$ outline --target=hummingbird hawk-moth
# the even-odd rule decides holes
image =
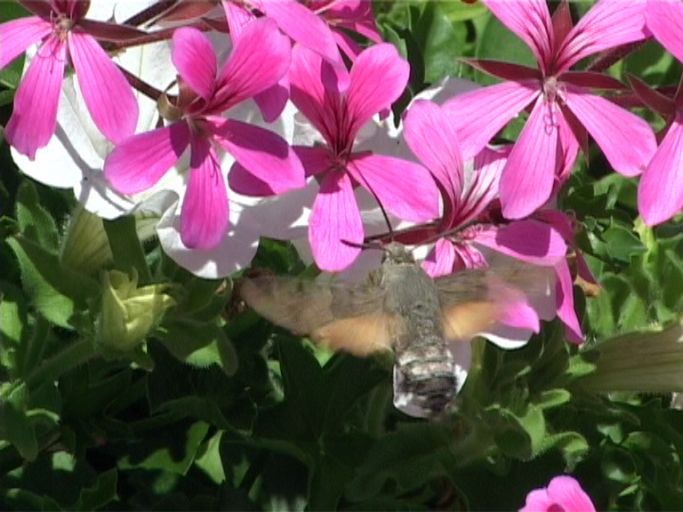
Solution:
[[[262,276],[244,279],[239,288],[240,297],[258,313],[273,323],[283,327],[298,335],[306,335],[318,344],[333,350],[342,350],[357,356],[365,356],[381,351],[393,351],[395,359],[394,372],[394,406],[411,416],[432,418],[441,415],[453,401],[459,387],[456,364],[448,344],[449,340],[466,341],[490,327],[500,318],[505,302],[515,289],[526,291],[532,286],[539,286],[544,280],[540,273],[548,269],[521,263],[510,263],[487,269],[464,271],[433,279],[416,263],[411,253],[400,243],[390,243],[384,249],[385,253],[381,267],[370,273],[362,284],[327,283],[280,276]]]

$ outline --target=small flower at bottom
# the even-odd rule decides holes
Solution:
[[[595,507],[588,495],[581,487],[578,481],[569,476],[563,475],[552,479],[547,487],[531,491],[527,496],[525,505],[519,512],[595,512]]]

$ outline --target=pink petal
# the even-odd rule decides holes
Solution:
[[[595,508],[590,498],[575,479],[569,476],[558,476],[553,478],[548,486],[547,491],[548,496],[556,503],[567,512],[595,512]]]
[[[194,28],[182,27],[174,31],[172,43],[172,62],[185,82],[199,95],[206,100],[212,96],[216,80],[217,68],[216,57],[212,45],[203,33]]]
[[[584,90],[574,87],[566,87],[564,92],[566,104],[598,144],[613,168],[618,172],[626,176],[634,176],[640,174],[646,167],[656,151],[656,142],[655,137],[648,123],[604,98],[589,94]]]
[[[393,157],[370,154],[369,155],[357,154],[348,162],[347,167],[353,178],[377,198],[385,209],[401,219],[416,222],[423,222],[436,218],[439,213],[438,203],[439,199],[438,189],[430,173],[423,167],[412,162]]]
[[[301,112],[320,132],[330,144],[334,144],[341,129],[338,120],[341,116],[340,83],[344,81],[348,82],[348,75],[340,76],[334,68],[323,60],[318,54],[300,45],[295,45],[292,51],[292,63],[288,75],[290,80],[292,101]]]
[[[683,62],[683,4],[678,0],[648,0],[645,14],[647,27],[661,44],[680,61]]]
[[[39,17],[32,16],[32,17],[21,18],[0,24],[0,69],[2,69],[26,50],[29,46],[40,41],[45,37],[52,33],[52,25]]]
[[[643,39],[648,36],[645,27],[645,0],[600,0],[584,15],[567,36],[558,52],[557,61],[557,71],[561,72],[568,69],[577,62],[587,56],[610,48]]]
[[[477,232],[473,242],[490,248],[498,252],[528,263],[545,266],[551,266],[563,261],[567,252],[567,246],[560,233],[549,225],[535,220],[520,220],[498,227],[488,227]]]
[[[515,219],[527,216],[547,202],[550,197],[558,164],[558,118],[561,114],[555,103],[547,103],[543,97],[539,97],[509,156],[500,181],[500,197],[503,214],[506,218]]]
[[[126,194],[132,194],[146,190],[154,185],[177,161],[190,143],[190,131],[186,123],[178,122],[168,126],[133,136],[114,148],[105,161],[104,166],[104,174],[107,179],[118,192]]]
[[[497,293],[496,298],[501,309],[499,321],[505,325],[516,328],[529,330],[536,333],[540,332],[540,320],[538,314],[530,304],[522,291],[502,285],[496,290]]]
[[[545,66],[551,63],[549,61],[552,56],[552,51],[554,36],[551,18],[545,0],[483,0],[483,2],[504,25],[524,41],[532,51],[539,63]]]
[[[460,202],[455,212],[457,224],[463,225],[468,223],[480,215],[498,195],[500,177],[506,164],[509,153],[509,147],[494,150],[485,147],[474,159],[473,169],[469,174],[463,190]]]
[[[355,137],[355,133],[375,114],[384,109],[390,107],[393,102],[397,100],[407,85],[410,69],[408,62],[400,57],[395,47],[387,43],[382,43],[371,47],[363,51],[355,61],[350,73],[350,83],[347,93],[347,107],[351,121],[349,131],[351,137]]]
[[[548,495],[547,490],[544,488],[531,491],[527,496],[525,506],[520,509],[519,512],[553,512],[553,507],[557,507],[557,505]]]
[[[363,226],[350,178],[342,171],[332,171],[322,181],[319,192],[315,199],[309,221],[309,241],[314,259],[319,269],[327,271],[341,271],[350,265],[356,258],[360,252],[359,248],[350,246],[342,242],[343,240],[358,244],[362,243],[364,236]]]
[[[230,37],[233,43],[240,37],[243,30],[249,23],[255,19],[255,16],[250,13],[243,5],[235,3],[233,0],[223,0],[223,5],[230,32]]]
[[[683,208],[683,114],[679,113],[666,134],[652,160],[641,178],[638,190],[638,209],[648,227],[667,221]]]
[[[264,120],[268,123],[274,122],[280,115],[283,111],[290,97],[289,84],[286,74],[277,84],[254,96],[254,100],[258,106]]]
[[[342,51],[348,58],[352,63],[354,62],[363,49],[353,38],[344,32],[339,30],[337,30],[333,33],[336,43]]]
[[[452,202],[461,195],[464,180],[463,171],[463,164],[458,143],[458,137],[448,117],[437,104],[425,100],[417,100],[409,109],[404,120],[404,137],[410,149],[431,172],[448,193]]]
[[[204,249],[211,249],[217,246],[223,239],[226,233],[229,221],[227,191],[219,162],[208,140],[198,137],[193,137],[191,144],[190,176],[181,211],[181,239],[184,245],[189,248]]]
[[[453,272],[456,255],[452,242],[444,238],[440,238],[436,243],[434,247],[429,253],[422,263],[422,267],[429,276],[434,277],[451,274]]]
[[[329,20],[331,25],[345,28],[351,31],[362,35],[374,43],[379,43],[383,41],[377,29],[372,8],[371,0],[334,0],[328,3],[329,7],[324,10],[323,15]]]
[[[264,0],[258,3],[267,16],[275,20],[280,28],[296,42],[314,51],[336,67],[345,67],[340,55],[330,27],[318,16],[304,5],[294,0]]]
[[[300,160],[305,170],[306,176],[310,176],[315,175],[330,169],[333,164],[332,156],[327,148],[319,147],[293,146],[293,148]]]
[[[109,139],[116,144],[135,133],[139,112],[139,108],[131,87],[121,71],[114,64],[98,43],[91,35],[74,32],[70,32],[68,41],[71,58],[78,79],[78,83],[85,102],[96,126]]]
[[[238,162],[234,162],[228,174],[228,183],[231,190],[245,196],[252,197],[266,197],[274,195],[275,193],[269,184],[258,178],[246,169]]]
[[[7,125],[5,134],[7,141],[21,153],[33,159],[37,150],[46,145],[53,135],[55,130],[60,91],[63,79],[67,56],[66,45],[54,37],[50,37],[39,49],[32,61],[15,94],[13,113]]]
[[[571,275],[566,261],[561,261],[555,265],[555,269],[557,278],[556,293],[557,315],[565,325],[565,333],[567,340],[573,343],[579,344],[583,342],[583,336],[579,322],[574,308],[573,289],[573,284]]]
[[[540,92],[540,84],[534,80],[523,82],[506,82],[475,90],[459,95],[445,103],[443,107],[448,114],[458,134],[463,159],[466,161],[475,156],[493,137],[501,129],[515,116],[538,96]]]
[[[276,24],[271,20],[264,18],[249,23],[234,43],[233,49],[225,65],[220,73],[217,84],[218,88],[212,103],[215,112],[221,112],[275,85],[282,78],[289,68],[291,57],[291,47],[289,39],[279,31]]]
[[[212,127],[217,142],[243,166],[259,179],[267,183],[275,193],[280,193],[288,190],[305,186],[305,176],[304,169],[298,157],[283,138],[273,132],[257,126],[235,120],[230,119],[222,121]]]

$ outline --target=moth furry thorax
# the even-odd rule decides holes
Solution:
[[[394,373],[394,403],[397,408],[412,416],[433,418],[442,415],[449,407],[462,384],[462,369],[457,365],[448,343],[465,342],[489,328],[500,319],[507,301],[533,287],[545,270],[541,267],[517,263],[502,264],[493,269],[465,271],[432,279],[415,261],[411,253],[400,243],[391,243],[384,247],[384,258],[380,268],[370,273],[364,282],[355,285],[278,276],[261,276],[244,279],[238,289],[243,300],[266,319],[299,335],[306,335],[318,344],[333,350],[342,350],[358,356],[365,356],[382,351],[393,351],[395,360]]]

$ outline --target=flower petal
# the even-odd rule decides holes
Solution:
[[[683,4],[678,0],[648,0],[645,14],[647,27],[661,44],[680,61],[683,62]]]
[[[0,24],[0,69],[2,69],[26,50],[29,46],[40,41],[45,37],[52,33],[52,27],[50,23],[36,16],[32,16],[13,20]]]
[[[491,139],[502,128],[534,99],[540,92],[539,83],[531,81],[524,82],[505,82],[461,94],[446,102],[443,107],[450,117],[458,134],[463,160],[468,160],[476,155]]]
[[[293,148],[302,163],[306,173],[306,176],[311,176],[328,170],[333,164],[330,153],[326,148],[320,147],[293,146]]]
[[[309,241],[314,259],[319,269],[327,271],[340,271],[349,266],[356,258],[360,252],[359,248],[346,245],[343,241],[359,244],[363,241],[364,231],[357,203],[349,177],[343,171],[332,171],[322,181],[319,192],[314,202],[312,211],[309,221]]]
[[[546,65],[550,64],[549,60],[552,56],[552,52],[554,37],[552,22],[545,0],[483,0],[483,2],[504,25],[524,41],[532,51],[539,63]]]
[[[344,65],[330,28],[321,18],[304,5],[294,0],[264,0],[259,3],[266,15],[276,21],[281,30],[298,43],[314,51],[336,67],[343,67]]]
[[[340,95],[341,81],[348,81],[348,75],[339,73],[316,53],[300,45],[295,45],[292,51],[292,63],[288,75],[290,80],[292,101],[301,112],[320,132],[330,144],[334,143],[340,128],[337,121],[341,114],[337,114],[341,104]]]
[[[198,137],[193,137],[191,143],[190,176],[181,211],[181,237],[183,244],[189,248],[204,249],[211,249],[216,247],[226,235],[229,220],[227,192],[224,177],[216,155],[208,140]]]
[[[503,214],[506,218],[515,219],[527,216],[547,202],[551,194],[558,163],[558,122],[556,117],[561,115],[555,103],[547,103],[543,97],[539,97],[509,156],[500,181],[500,197]]]
[[[440,238],[436,243],[434,247],[423,261],[421,266],[429,276],[434,277],[451,274],[453,272],[456,259],[456,254],[452,242],[444,238]]]
[[[350,84],[347,91],[347,106],[350,118],[349,132],[353,138],[358,130],[375,114],[382,110],[390,107],[393,102],[397,100],[407,85],[410,71],[410,67],[407,61],[401,58],[394,46],[388,43],[382,43],[370,47],[362,52],[355,61],[350,73]]]
[[[560,233],[549,225],[535,220],[521,220],[499,227],[488,227],[477,232],[476,236],[473,241],[478,244],[488,247],[498,252],[535,265],[552,266],[564,260],[567,250],[567,246]]]
[[[76,72],[78,84],[86,104],[95,124],[108,139],[115,143],[119,143],[134,133],[139,115],[139,108],[131,87],[121,71],[114,64],[95,39],[91,35],[70,32],[68,41],[71,58]]]
[[[288,190],[305,186],[305,175],[303,167],[296,154],[282,137],[270,131],[251,124],[231,119],[220,122],[212,127],[216,141],[243,166],[256,177],[268,184],[275,193],[280,193]]]
[[[641,178],[638,190],[638,209],[648,227],[667,221],[683,208],[683,114],[679,113],[676,119],[672,124],[661,143],[655,155]]]
[[[255,19],[255,16],[250,13],[243,5],[238,4],[231,0],[224,0],[222,2],[228,23],[230,38],[234,43],[240,36],[245,27]]]
[[[558,504],[563,509],[568,512],[595,512],[595,508],[590,498],[581,487],[579,483],[571,476],[558,476],[552,479],[547,488],[547,493],[554,503]]]
[[[498,195],[500,178],[509,154],[510,146],[499,149],[490,149],[486,147],[474,158],[473,169],[465,171],[465,184],[459,205],[455,212],[456,222],[460,225],[466,224],[478,217]]]
[[[57,111],[61,86],[63,81],[67,55],[66,46],[55,37],[51,37],[45,41],[31,61],[27,72],[23,78],[15,94],[13,113],[6,127],[6,139],[17,151],[28,156],[33,159],[37,150],[47,144],[55,132]]]
[[[282,113],[285,108],[290,96],[289,88],[289,84],[286,74],[277,84],[254,96],[254,100],[258,106],[264,120],[268,123],[274,122]]]
[[[557,67],[558,73],[564,71],[580,60],[589,55],[617,46],[644,39],[648,36],[645,27],[645,12],[646,0],[630,0],[626,2],[619,0],[600,0],[580,19],[564,40],[557,56]]]
[[[657,148],[655,137],[648,123],[642,119],[605,99],[588,93],[584,90],[573,87],[566,87],[564,92],[566,104],[584,126],[599,146],[612,167],[618,172],[626,176],[634,176],[640,174],[646,167],[652,158]]]
[[[432,173],[449,195],[450,202],[455,202],[461,195],[464,180],[462,159],[458,143],[458,137],[448,117],[439,106],[429,101],[417,100],[409,109],[404,119],[404,137],[410,149],[418,158]]]
[[[412,162],[393,157],[369,154],[371,155],[356,155],[348,162],[347,167],[353,178],[377,198],[385,209],[401,219],[416,222],[422,222],[436,218],[439,213],[438,204],[439,198],[438,189],[430,173],[423,167]]]
[[[556,291],[557,315],[565,325],[565,333],[567,340],[573,343],[579,344],[583,342],[583,334],[574,308],[573,285],[571,274],[568,265],[566,261],[560,261],[555,267],[557,278]]]
[[[220,73],[217,84],[218,88],[212,104],[216,112],[226,110],[234,105],[263,91],[276,84],[284,75],[290,66],[291,54],[291,47],[289,39],[279,31],[276,24],[271,20],[263,18],[255,20],[247,25],[234,43],[234,47],[225,65]]]
[[[133,136],[117,146],[108,156],[104,165],[104,172],[107,179],[118,192],[131,194],[143,191],[153,186],[177,161],[190,143],[190,131],[186,123],[178,122],[168,126]]]
[[[217,67],[216,58],[213,47],[205,35],[197,29],[185,27],[174,30],[172,42],[172,61],[184,81],[199,95],[207,101],[212,95],[216,81]]]

